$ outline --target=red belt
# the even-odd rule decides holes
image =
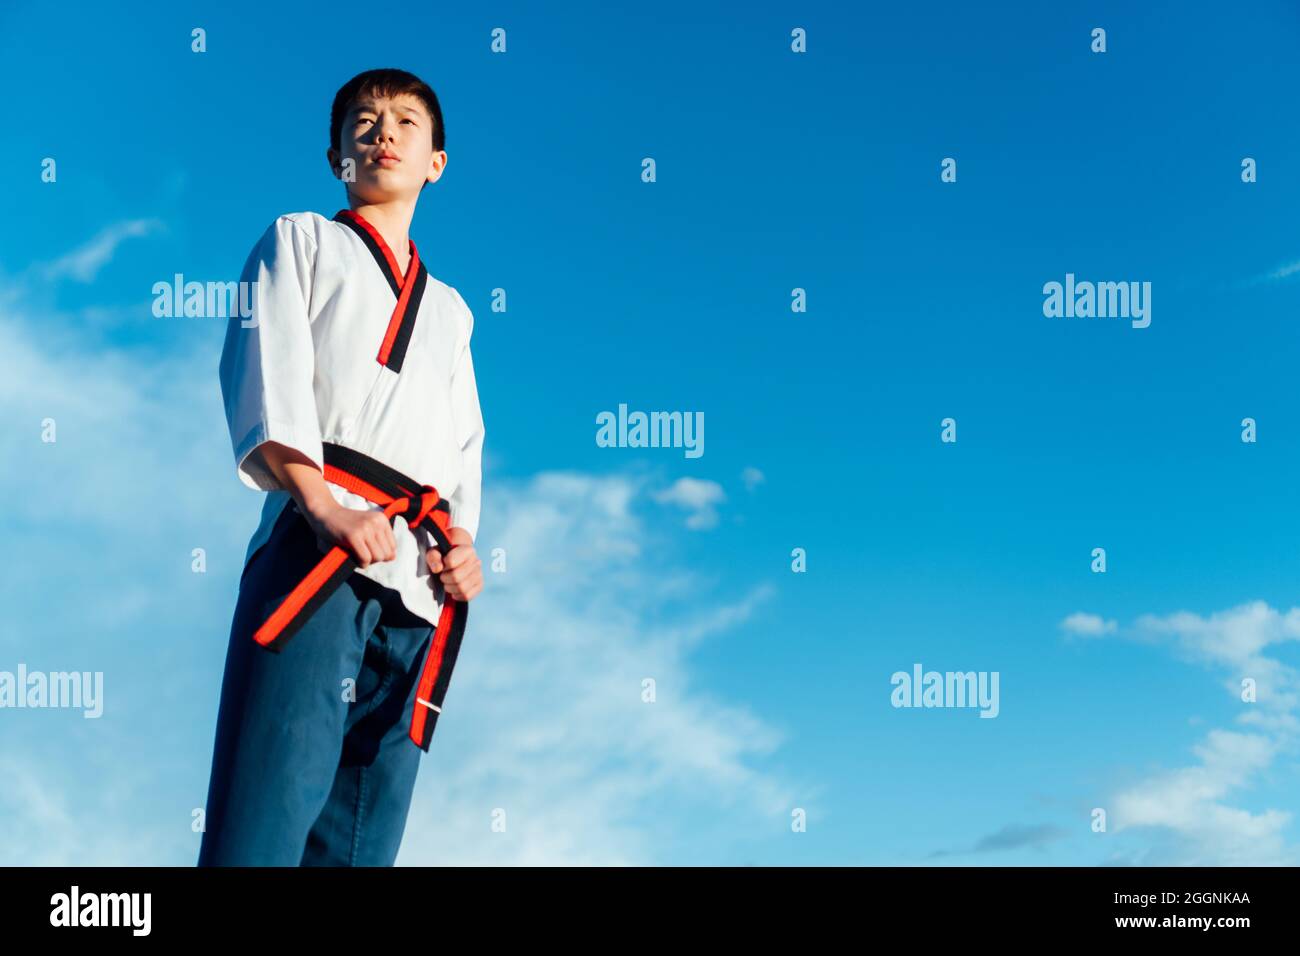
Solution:
[[[432,485],[421,484],[363,453],[332,443],[324,443],[324,478],[383,507],[384,514],[391,520],[400,513],[412,529],[420,525],[428,530],[444,558],[452,547],[445,533],[450,523],[449,505]],[[445,596],[440,616],[419,679],[409,738],[427,752],[463,636],[467,614],[466,603]],[[256,642],[272,652],[280,652],[294,634],[359,565],[347,550],[336,545],[319,561],[253,635]]]

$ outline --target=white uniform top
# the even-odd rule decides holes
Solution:
[[[398,300],[388,268],[381,265],[382,238],[368,246],[353,226],[310,212],[282,215],[271,224],[248,258],[241,279],[256,284],[250,295],[252,318],[231,317],[220,362],[220,379],[238,476],[247,487],[270,492],[244,558],[246,564],[269,536],[277,518],[292,498],[263,461],[258,446],[269,439],[294,448],[322,468],[324,442],[334,442],[364,453],[419,482],[433,485],[450,506],[450,522],[476,538],[480,514],[481,456],[484,433],[470,348],[474,317],[458,291],[429,275],[422,292],[399,372],[376,360]],[[410,530],[400,515],[393,520],[397,557],[356,571],[399,592],[407,609],[436,625],[444,596],[441,582],[428,569],[424,552],[434,544],[425,528]],[[382,510],[380,506],[331,482],[326,484],[339,504],[358,510]]]

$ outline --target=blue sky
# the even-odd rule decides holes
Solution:
[[[474,357],[488,440],[479,552],[504,547],[509,565],[476,600],[444,721],[422,768],[400,863],[1123,864],[1296,862],[1299,552],[1294,487],[1300,456],[1293,383],[1300,137],[1287,105],[1299,80],[1296,9],[1278,1],[1241,11],[1190,3],[908,5],[712,4],[493,6],[442,12],[415,7],[366,23],[349,4],[140,4],[131,19],[95,4],[6,4],[0,12],[0,63],[19,102],[0,159],[13,226],[0,239],[0,383],[9,547],[0,671],[103,671],[105,714],[92,721],[69,709],[0,710],[0,851],[4,862],[193,863],[235,584],[261,501],[236,481],[215,377],[225,320],[153,318],[155,281],[232,281],[267,224],[286,211],[334,212],[346,203],[323,158],[334,91],[361,69],[398,65],[436,88],[447,119],[448,170],[422,199],[411,232],[432,274],[459,289],[476,315]],[[595,416],[618,407],[704,412],[706,452],[597,447]],[[1152,283],[1152,323],[1043,317],[1043,286],[1065,278]],[[891,674],[926,669],[999,672],[1000,713],[891,707]],[[1239,700],[1243,676],[1259,682],[1259,701]],[[493,808],[507,809],[507,833],[488,830]],[[939,441],[943,418],[957,419],[957,443]],[[792,28],[807,30],[807,54],[790,51]],[[1258,442],[1241,442],[1242,418],[1258,421]],[[507,30],[507,53],[489,51],[494,27]],[[1094,547],[1107,549],[1107,573],[1089,570]],[[939,181],[943,158],[957,159],[957,182]],[[1242,158],[1257,160],[1258,182],[1241,182]],[[192,28],[206,30],[207,53],[190,52]],[[793,288],[807,290],[808,312],[790,311]],[[1092,28],[1106,29],[1106,53],[1090,52]],[[791,549],[807,549],[807,571],[791,572]],[[656,159],[657,182],[641,182],[642,158]],[[194,547],[206,549],[207,572],[190,571]],[[490,311],[494,288],[507,290],[508,311]],[[1107,832],[1092,832],[1092,809],[1107,810]]]

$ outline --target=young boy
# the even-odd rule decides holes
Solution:
[[[279,216],[252,251],[241,279],[254,283],[252,318],[231,318],[220,363],[220,379],[238,476],[245,485],[267,492],[261,522],[249,544],[230,633],[198,865],[385,865],[396,861],[421,754],[427,750],[451,675],[471,600],[483,588],[482,569],[473,544],[479,521],[483,427],[470,348],[474,316],[456,289],[431,276],[408,231],[422,187],[438,180],[446,164],[442,110],[433,89],[404,70],[376,70],[359,74],[338,91],[332,107],[328,158],[335,175],[345,182],[349,208],[328,219],[311,211]]]

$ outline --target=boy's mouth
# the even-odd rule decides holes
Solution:
[[[375,157],[373,161],[378,165],[385,167],[397,165],[401,160],[397,157],[388,153],[381,153]]]

